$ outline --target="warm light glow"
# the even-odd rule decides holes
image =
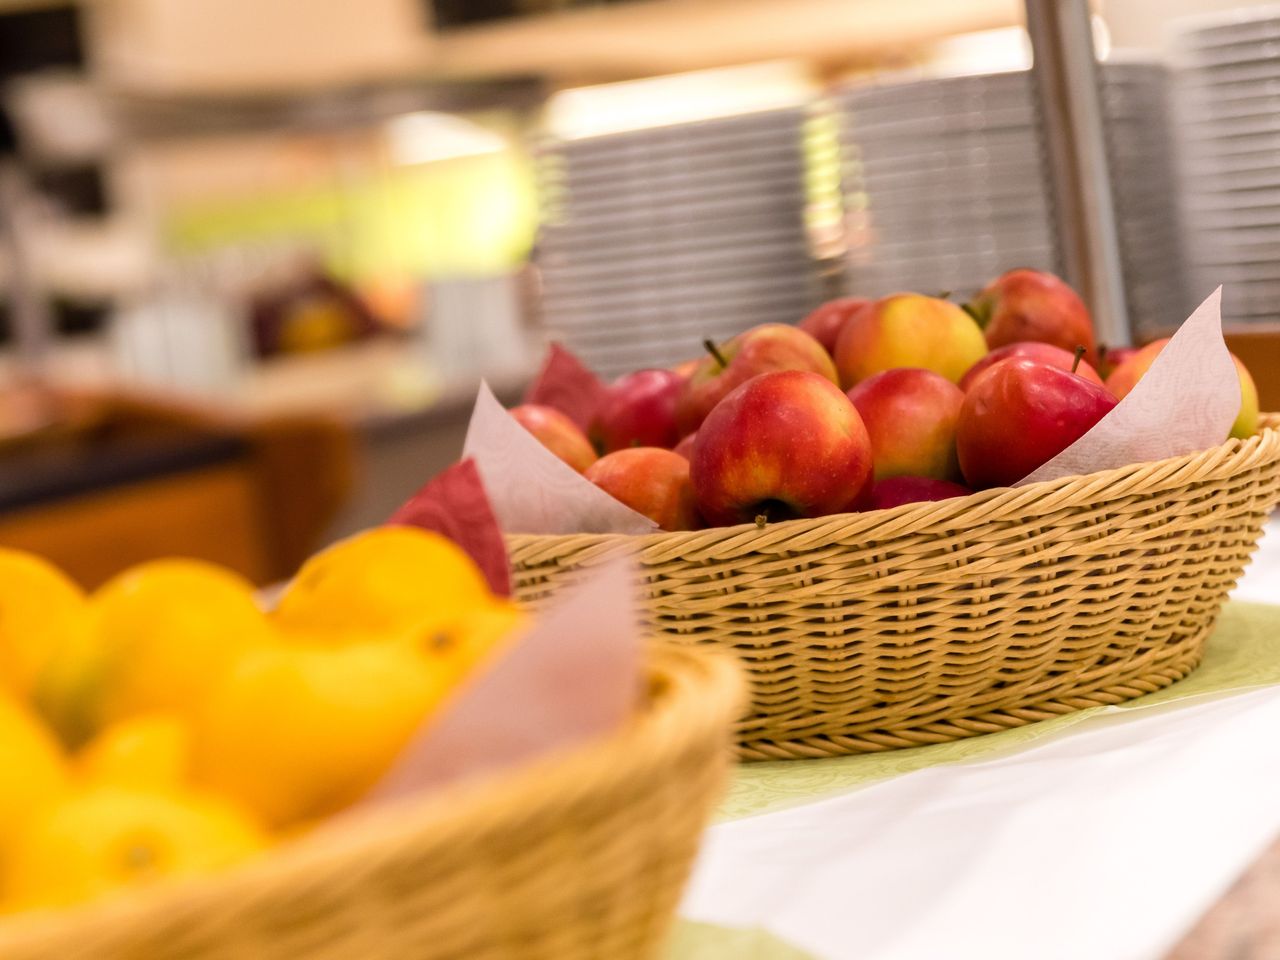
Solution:
[[[387,122],[387,134],[392,158],[397,164],[412,165],[502,152],[508,146],[500,135],[464,118],[448,114],[423,111],[403,115]]]
[[[550,133],[566,140],[793,106],[809,101],[816,89],[805,65],[796,61],[781,61],[740,67],[722,68],[564,90],[553,95],[547,104],[546,124]]]
[[[933,47],[928,73],[945,76],[961,76],[1030,69],[1032,59],[1031,46],[1027,32],[1021,27],[1009,27],[958,35],[941,41]]]

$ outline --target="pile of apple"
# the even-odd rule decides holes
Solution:
[[[1014,485],[1079,439],[1133,388],[1167,341],[1098,352],[1090,312],[1069,285],[1050,274],[1020,268],[998,277],[964,307],[938,297],[903,292],[874,301],[849,297],[826,303],[797,325],[758,325],[720,345],[706,341],[707,356],[667,369],[641,370],[611,384],[586,433],[556,409],[526,403],[511,414],[556,455],[611,495],[669,531],[815,517],[967,495],[976,490]],[[1257,393],[1249,373],[1236,358],[1243,404],[1230,436],[1247,437],[1257,428]]]

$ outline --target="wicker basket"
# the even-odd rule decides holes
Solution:
[[[652,958],[665,938],[703,828],[728,774],[731,724],[743,700],[741,675],[729,658],[667,648],[655,653],[651,702],[642,715],[615,737],[495,780],[379,811],[361,828],[318,835],[221,876],[152,890],[65,913],[13,917],[0,924],[0,956],[8,960],[300,960],[579,960]]]
[[[678,640],[730,648],[746,663],[753,684],[751,713],[738,727],[739,753],[746,759],[808,758],[910,747],[1000,730],[1090,706],[1117,703],[1171,684],[1195,668],[1218,611],[1255,545],[1267,512],[1280,500],[1280,417],[1269,415],[1257,435],[1192,455],[959,499],[819,519],[633,537],[609,534],[509,537],[517,596],[533,604],[602,556],[638,548],[654,628]]]

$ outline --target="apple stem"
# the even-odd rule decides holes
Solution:
[[[703,340],[703,344],[708,353],[717,361],[721,370],[726,368],[728,364],[715,342],[709,338]]]
[[[764,529],[768,522],[768,518],[767,513],[762,512],[755,517],[755,524],[760,529]]]
[[[949,290],[945,290],[936,294],[935,298],[942,300],[949,300],[952,295],[953,291]]]
[[[1079,345],[1075,348],[1073,365],[1070,372],[1075,374],[1082,360],[1087,348],[1083,345]]]

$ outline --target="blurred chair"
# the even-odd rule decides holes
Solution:
[[[349,426],[323,416],[292,416],[249,422],[165,398],[136,395],[58,396],[58,418],[27,434],[0,436],[0,545],[27,549],[48,557],[89,588],[132,564],[163,556],[190,556],[222,564],[263,585],[289,576],[321,542],[329,525],[351,494],[356,470],[355,439]]]

